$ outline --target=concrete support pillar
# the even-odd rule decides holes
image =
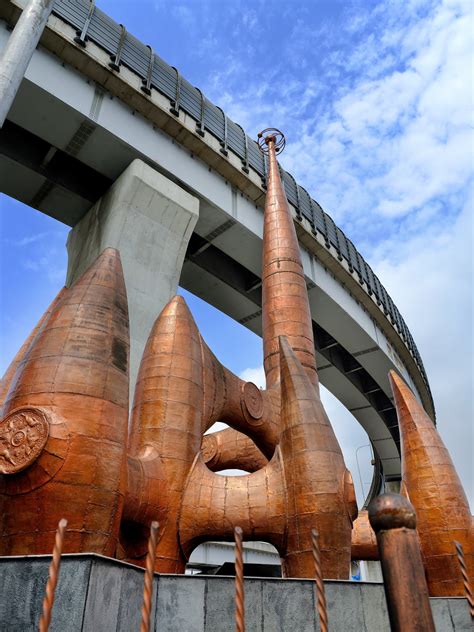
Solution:
[[[130,355],[130,385],[131,405],[139,365],[146,341],[156,318],[164,306],[176,292],[187,246],[199,215],[199,201],[170,180],[138,159],[132,162],[103,197],[98,201],[69,233],[67,244],[69,259],[66,285],[70,286],[107,246],[119,249],[123,267],[129,306],[131,346]]]
[[[0,128],[2,127],[16,95],[29,63],[44,29],[53,6],[55,0],[30,0],[24,9],[8,40],[4,50],[0,55]]]

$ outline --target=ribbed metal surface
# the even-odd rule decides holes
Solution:
[[[265,161],[255,142],[245,135],[241,127],[226,117],[222,111],[205,98],[203,111],[200,91],[180,77],[178,90],[178,73],[155,53],[150,85],[174,103],[179,93],[179,103],[175,106],[195,119],[198,124],[203,114],[204,130],[218,139],[224,149],[230,150],[242,160],[242,169],[246,169],[247,163],[265,181],[266,176]],[[373,295],[381,309],[395,326],[416,362],[429,392],[429,385],[420,355],[401,315],[376,276],[357,250],[315,200],[310,199],[306,191],[296,183],[292,175],[282,170],[283,181],[289,202],[297,208],[297,215],[305,217],[324,238],[327,244],[333,244],[340,257],[348,262],[350,269],[357,273],[361,285],[365,285],[369,295]],[[96,7],[87,29],[86,38],[101,47],[114,59],[120,45],[121,26]],[[126,34],[119,65],[125,65],[146,81],[150,59],[150,49],[130,34]],[[80,34],[88,18],[90,4],[88,0],[56,0],[53,13],[75,28]]]

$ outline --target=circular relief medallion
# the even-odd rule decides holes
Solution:
[[[49,422],[46,414],[41,410],[31,407],[25,407],[14,410],[0,422],[0,474],[14,474],[23,470],[29,466],[39,457],[45,446],[49,435]]]
[[[217,439],[211,434],[207,434],[209,435],[205,435],[205,440],[202,447],[202,454],[204,462],[208,465],[214,459],[217,453]]]
[[[243,388],[243,398],[245,405],[247,411],[252,418],[257,419],[261,419],[263,412],[263,398],[259,388],[254,384],[250,382],[246,382]]]

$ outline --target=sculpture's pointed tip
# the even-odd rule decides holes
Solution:
[[[116,248],[108,247],[103,250],[92,264],[89,269],[94,268],[100,268],[108,266],[112,268],[119,266],[121,267],[121,260],[119,251]]]
[[[158,318],[165,316],[167,317],[184,318],[193,322],[195,321],[185,299],[181,295],[176,295],[171,298],[169,302],[166,304]]]
[[[93,262],[81,275],[73,285],[71,289],[91,284],[112,287],[126,295],[125,283],[120,254],[116,248],[106,247]]]
[[[50,304],[34,328],[17,353],[0,380],[0,410],[6,398],[11,384],[18,368],[23,362],[27,356],[30,348],[39,332],[44,328],[52,312],[61,301],[69,290],[67,287],[62,287],[56,296]]]
[[[118,250],[118,249],[111,247],[106,247],[99,256],[99,258],[103,257],[120,258],[120,254]]]
[[[392,369],[389,372],[389,378],[392,385],[392,388],[398,388],[399,390],[404,386],[406,386],[404,380],[400,377],[398,373]]]
[[[170,299],[156,319],[149,335],[147,343],[142,357],[141,364],[146,363],[148,359],[163,351],[165,347],[169,350],[173,350],[173,353],[191,351],[186,346],[186,342],[195,341],[199,340],[199,330],[191,312],[184,298],[179,295],[175,295]]]
[[[418,523],[417,528],[426,565],[428,587],[432,596],[462,595],[463,589],[459,571],[453,563],[454,552],[452,547],[446,548],[446,542],[452,541],[459,535],[470,549],[472,535],[469,531],[471,520],[469,504],[456,470],[442,439],[424,408],[402,378],[396,372],[390,371],[389,377],[396,407],[401,439],[402,485],[401,494],[410,500],[418,513]]]
[[[279,343],[280,371],[282,388],[285,382],[287,386],[292,382],[297,393],[310,393],[312,398],[319,399],[318,388],[312,381],[306,367],[305,367],[290,343],[287,336],[281,335],[278,337]]]
[[[178,309],[184,308],[189,311],[189,309],[187,305],[187,303],[183,296],[176,294],[168,303],[173,305]]]
[[[89,401],[92,397],[113,402],[123,409],[128,409],[128,383],[129,327],[127,299],[119,253],[112,249],[106,249],[81,276],[76,284],[60,293],[51,306],[46,318],[26,350],[16,378],[9,391],[7,406],[34,405],[53,394],[60,402],[63,393],[69,393],[80,401],[82,396]],[[46,380],[41,372],[34,368],[47,358],[51,373],[55,375],[55,380]],[[111,365],[120,373],[113,381],[108,378]],[[71,404],[71,410],[67,410],[67,418],[75,416],[75,408]]]
[[[110,312],[112,319],[108,324],[116,319],[115,329],[112,325],[108,336],[116,341],[114,349],[118,348],[119,330],[125,345],[116,360],[128,372],[128,306],[122,266],[119,251],[113,248],[105,248],[71,288],[62,288],[15,358],[0,386],[0,399],[5,400],[16,397],[21,390],[14,385],[12,380],[16,373],[28,366],[31,358],[49,353],[51,357],[56,357],[58,365],[65,361],[52,337],[46,334],[51,328],[66,327],[73,331],[76,326],[88,327],[95,317],[90,314]],[[82,305],[82,310],[77,312],[73,320],[62,317],[71,304]],[[84,358],[90,359],[85,348],[79,349]],[[23,377],[18,373],[18,384],[23,384]],[[73,353],[79,354],[77,343]],[[91,303],[95,306],[91,311],[90,307]],[[74,340],[71,334],[69,340]],[[101,327],[106,326],[101,322]],[[28,379],[33,379],[30,375]]]
[[[122,265],[121,258],[119,250],[111,247],[106,247],[102,252],[96,260],[94,264],[97,268],[109,269],[110,271],[117,272],[121,275],[123,275]]]
[[[291,347],[286,336],[282,335],[281,335],[277,338],[279,339],[280,353],[282,357],[288,358],[292,356],[293,355]]]
[[[394,399],[395,406],[397,410],[399,419],[399,425],[402,421],[404,416],[400,413],[404,410],[409,410],[410,412],[421,411],[426,415],[424,410],[409,387],[400,375],[393,370],[389,370],[389,379]]]

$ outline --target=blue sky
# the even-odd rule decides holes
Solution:
[[[438,427],[457,465],[472,504],[473,484],[472,321],[472,36],[472,5],[470,1],[318,1],[156,0],[98,0],[97,4],[171,64],[252,135],[270,125],[284,129],[288,146],[280,161],[332,215],[373,266],[403,314],[418,345],[428,373],[438,413]],[[1,370],[7,366],[14,353],[65,279],[67,227],[3,196],[0,201],[1,241]],[[187,296],[203,334],[219,358],[237,373],[255,377],[260,374],[261,350],[259,339],[193,297]],[[329,395],[325,402],[356,480],[354,449],[367,440],[350,415]]]

